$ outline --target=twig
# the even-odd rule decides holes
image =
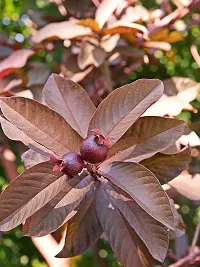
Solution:
[[[191,53],[194,59],[199,67],[200,69],[200,56],[198,52],[197,47],[196,45],[192,45],[190,51],[191,49]]]
[[[183,258],[179,260],[173,264],[169,265],[169,267],[180,267],[185,265],[188,266],[190,262],[191,263],[192,263],[193,259],[194,261],[197,256],[200,256],[200,249],[196,250],[195,251],[196,243],[197,243],[200,231],[200,222],[199,222],[196,228],[192,243],[191,245],[189,254]]]
[[[197,225],[193,239],[191,246],[191,251],[194,251],[196,244],[197,243],[200,231],[200,221]]]

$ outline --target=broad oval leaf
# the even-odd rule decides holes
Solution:
[[[57,112],[64,117],[71,127],[75,130],[84,138],[87,136],[88,127],[91,119],[96,109],[94,105],[85,90],[79,85],[71,80],[67,79],[56,74],[52,74],[45,85],[43,91],[44,99],[48,106],[53,109]]]
[[[76,24],[70,21],[63,21],[65,22],[61,22],[51,23],[47,25],[42,28],[33,36],[31,40],[35,43],[39,43],[47,39],[53,39],[58,38],[63,40],[77,38],[81,36],[89,36],[93,33],[92,32],[91,28]]]
[[[49,157],[42,154],[36,152],[30,149],[28,150],[21,155],[21,158],[26,169],[33,167],[35,165],[49,160]]]
[[[166,226],[172,229],[174,228],[174,222],[168,196],[162,188],[157,179],[148,169],[141,165],[136,163],[122,162],[116,162],[105,169],[100,166],[100,171],[103,171],[102,175],[123,190],[128,193],[128,195],[134,199],[140,207],[144,209],[148,214]]]
[[[21,49],[15,51],[11,54],[4,60],[0,62],[0,78],[1,78],[9,74],[14,69],[16,69],[24,67],[29,57],[30,57],[35,53],[33,50],[27,49]]]
[[[147,168],[157,177],[161,184],[163,184],[167,183],[173,179],[181,173],[187,166],[189,162],[191,154],[191,149],[189,148],[185,148],[187,149],[183,149],[180,153],[166,155],[166,154],[159,153],[148,159],[141,161],[140,163]]]
[[[169,186],[177,190],[181,195],[185,196],[185,197],[194,201],[199,201],[200,199],[200,174],[196,173],[198,174],[192,175],[190,174],[186,171],[168,183]]]
[[[92,246],[100,237],[103,231],[98,218],[96,214],[96,211],[94,199],[94,191],[88,193],[83,201],[82,201],[77,210],[77,214],[73,218],[69,220],[67,230],[65,241],[65,244],[62,250],[56,257],[63,258],[73,257],[77,255],[82,254]]]
[[[113,91],[106,99],[101,102],[96,111],[90,123],[89,128],[89,132],[93,129],[99,129],[106,136],[111,136],[115,138],[115,143],[120,138],[139,117],[145,112],[147,108],[159,99],[162,95],[164,90],[163,85],[161,81],[156,79],[141,79],[129,84],[121,87]]]
[[[139,238],[135,232],[130,226],[126,220],[115,206],[112,205],[106,194],[104,190],[103,185],[100,185],[97,190],[95,198],[96,204],[97,215],[104,231],[106,235],[115,254],[124,267],[153,267],[155,262],[146,247],[143,243]]]
[[[95,14],[95,20],[98,24],[101,29],[105,23],[109,18],[118,6],[120,2],[124,1],[122,0],[107,0],[103,0],[99,6],[98,7]]]
[[[65,120],[61,115],[50,109],[46,106],[38,102],[33,100],[20,97],[12,97],[8,98],[1,98],[0,106],[4,116],[13,124],[23,132],[30,138],[39,143],[60,156],[70,151],[79,152],[80,142],[81,144],[81,138],[71,127]]]
[[[134,201],[116,192],[111,186],[107,184],[105,191],[110,199],[112,204],[117,207],[129,223],[134,230],[144,243],[153,257],[158,261],[163,262],[166,256],[168,249],[168,233],[166,228],[160,223],[154,219],[148,214]],[[152,244],[153,241],[153,246]]]
[[[84,179],[85,174],[80,176],[76,176],[70,180],[54,198],[43,207],[35,213],[30,217],[28,219],[25,224],[23,228],[23,232],[28,236],[34,236],[40,237],[48,234],[55,231],[77,213],[74,209],[78,206],[88,191],[93,188],[93,178],[90,176],[86,176]]]
[[[125,158],[128,158],[128,162],[129,161],[139,162],[146,158],[148,158],[174,144],[181,136],[184,130],[185,125],[185,121],[175,119],[158,117],[152,117],[143,117],[138,120],[122,137],[110,150],[110,155],[112,155],[119,151],[127,149],[127,153],[125,153]]]
[[[11,182],[8,186],[3,192],[0,197],[0,231],[7,231],[12,229],[19,225],[23,222],[30,216],[45,205],[47,203],[60,191],[67,182],[67,177],[61,173],[57,173],[53,172],[53,164],[49,162],[45,162],[37,165],[29,169],[24,172]]]
[[[34,151],[38,152],[42,154],[47,157],[49,157],[51,153],[52,152],[48,149],[27,136],[27,134],[26,134],[14,125],[2,117],[0,115],[0,121],[2,129],[4,133],[8,138],[12,140],[19,141],[23,142],[23,143]]]

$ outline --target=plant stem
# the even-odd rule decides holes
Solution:
[[[111,76],[110,69],[107,61],[106,61],[102,64],[101,69],[101,71],[104,77],[104,79],[107,89],[108,92],[111,93],[113,89],[112,81]]]

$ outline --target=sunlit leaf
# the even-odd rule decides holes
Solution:
[[[9,121],[23,132],[29,137],[40,144],[44,146],[55,153],[61,156],[69,151],[79,151],[80,144],[81,138],[59,114],[38,102],[30,99],[19,97],[11,97],[9,98],[1,98],[1,109],[4,115]]]
[[[62,115],[73,129],[77,131],[81,136],[85,138],[87,134],[88,127],[91,119],[96,109],[85,90],[81,86],[70,80],[60,76],[56,74],[52,74],[45,85],[43,91],[44,98],[47,105]]]
[[[129,84],[121,87],[113,91],[106,99],[101,102],[96,111],[90,123],[88,132],[93,129],[99,129],[106,136],[111,136],[115,138],[115,143],[119,139],[138,118],[144,113],[147,108],[160,98],[163,92],[163,85],[161,81],[156,79],[152,80],[145,79],[141,79]]]
[[[136,163],[122,162],[118,162],[104,168],[102,167],[99,168],[106,174],[101,174],[106,178],[129,194],[137,203],[140,207],[144,209],[149,215],[163,224],[172,229],[174,228],[174,223],[172,213],[170,207],[169,200],[165,192],[160,185],[159,181],[157,179],[148,169],[141,165]]]
[[[60,227],[78,212],[75,209],[79,204],[82,200],[88,191],[93,188],[93,178],[90,176],[86,176],[84,179],[85,174],[73,177],[68,183],[63,186],[62,190],[43,207],[35,213],[30,217],[28,219],[25,224],[23,228],[23,232],[28,236],[39,236],[37,237],[43,236],[56,230]]]
[[[53,164],[49,162],[44,162],[46,163],[41,163],[27,170],[20,175],[10,183],[10,184],[0,196],[0,208],[1,212],[0,217],[0,231],[7,231],[14,228],[26,220],[30,216],[42,207],[52,199],[63,187],[67,182],[67,177],[61,173],[57,173],[53,172]]]

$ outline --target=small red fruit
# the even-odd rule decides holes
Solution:
[[[107,157],[109,150],[109,148],[108,143],[110,144],[110,142],[105,142],[107,140],[99,130],[92,130],[93,134],[84,139],[81,144],[80,151],[82,158],[89,163],[94,164],[100,163],[104,161]]]
[[[84,166],[84,162],[81,156],[78,154],[74,152],[69,152],[60,158],[54,155],[51,155],[50,158],[51,161],[56,164],[53,170],[56,172],[61,171],[67,175],[70,176],[74,176],[81,172]]]

